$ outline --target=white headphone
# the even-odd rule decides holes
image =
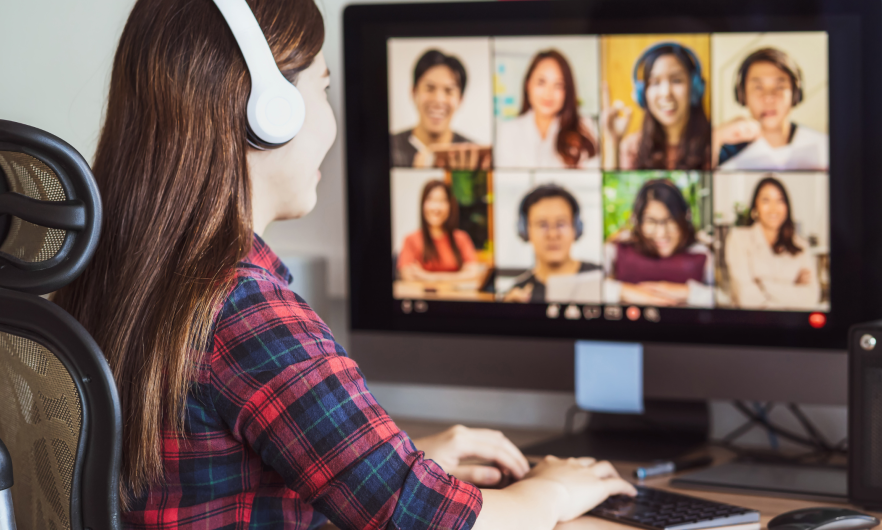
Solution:
[[[265,149],[277,147],[289,142],[301,130],[305,117],[305,103],[298,89],[286,79],[278,68],[267,41],[254,15],[245,0],[213,0],[221,12],[232,32],[244,57],[251,78],[252,86],[247,106],[247,113],[249,141],[254,147]]]

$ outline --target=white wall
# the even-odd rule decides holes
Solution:
[[[27,0],[23,1],[7,1],[0,3],[0,18],[3,22],[0,42],[0,118],[20,122],[46,130],[68,142],[88,160],[92,160],[103,115],[112,61],[119,37],[134,0]]]

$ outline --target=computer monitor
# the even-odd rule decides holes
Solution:
[[[746,398],[844,404],[846,331],[850,325],[882,315],[880,208],[882,180],[877,174],[882,117],[880,67],[882,4],[862,1],[581,1],[358,5],[347,7],[344,17],[351,318],[353,351],[368,376],[379,380],[571,390],[573,339],[643,342],[646,347],[647,397]]]

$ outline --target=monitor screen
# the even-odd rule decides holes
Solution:
[[[844,192],[830,185],[832,180],[861,180],[860,172],[848,174],[845,145],[858,133],[861,116],[831,121],[831,107],[842,109],[850,90],[836,79],[858,63],[835,65],[830,55],[859,49],[856,35],[847,32],[857,21],[846,16],[794,16],[765,19],[754,32],[748,20],[694,17],[675,24],[642,20],[603,23],[602,17],[570,33],[562,25],[495,21],[482,32],[475,26],[436,23],[429,32],[387,30],[383,38],[384,98],[388,156],[380,170],[385,177],[388,265],[371,281],[385,289],[391,319],[408,329],[408,319],[436,330],[463,318],[473,323],[504,320],[524,334],[557,320],[574,336],[662,338],[657,329],[670,326],[725,330],[716,336],[735,343],[746,330],[770,337],[777,329],[803,333],[844,324],[854,312],[855,283],[838,273],[851,250],[845,242],[834,242],[833,196]],[[839,228],[853,229],[843,217]]]

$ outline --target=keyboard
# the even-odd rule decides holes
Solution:
[[[611,497],[587,514],[621,523],[652,530],[691,530],[760,522],[760,515],[758,511],[748,509],[641,486],[636,486],[638,493],[637,497],[619,496]]]

